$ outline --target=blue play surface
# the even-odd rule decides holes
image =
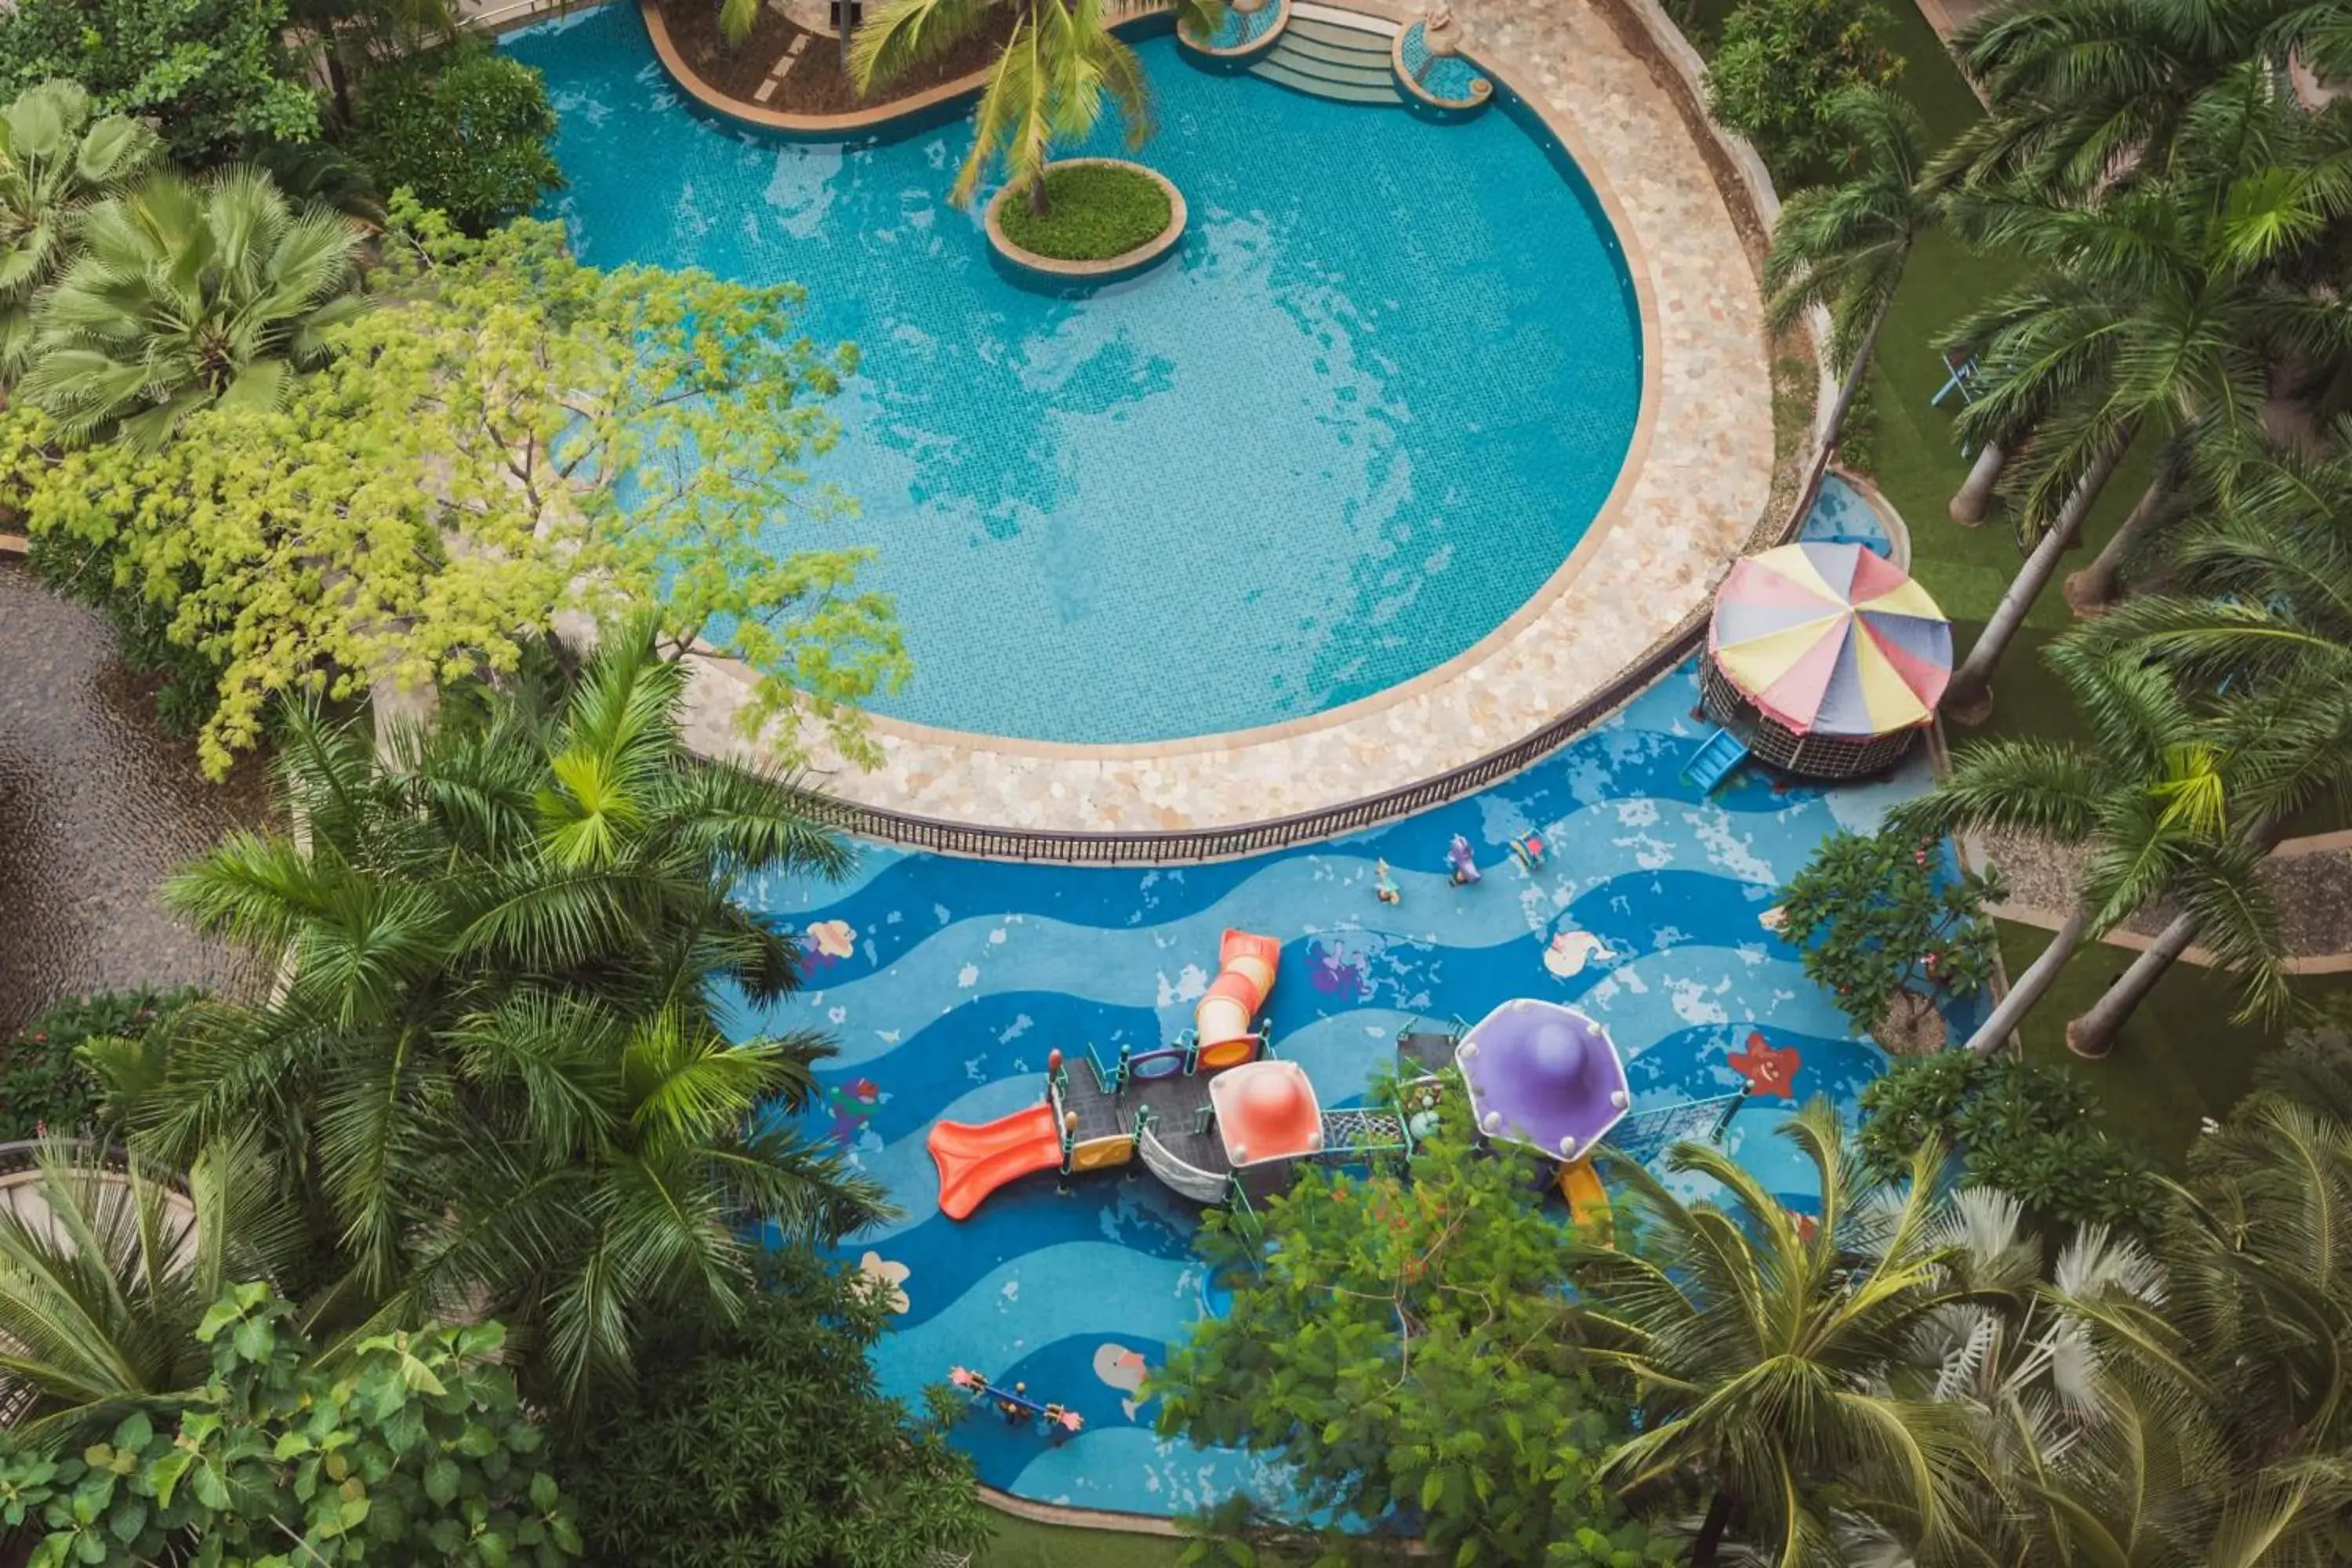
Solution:
[[[1849,1109],[1885,1058],[1853,1031],[1763,918],[1819,840],[1841,826],[1864,829],[1925,780],[1924,759],[1893,783],[1780,793],[1749,769],[1704,800],[1678,773],[1711,725],[1692,719],[1696,674],[1688,666],[1542,764],[1479,795],[1353,838],[1233,862],[1163,870],[995,864],[873,847],[846,884],[756,888],[756,907],[801,931],[812,960],[805,989],[761,1018],[731,1005],[735,1028],[817,1026],[839,1039],[817,1120],[908,1212],[845,1250],[905,1291],[906,1310],[877,1356],[885,1385],[909,1396],[958,1363],[1083,1413],[1086,1430],[1059,1449],[982,1409],[959,1432],[987,1483],[1037,1500],[1163,1515],[1212,1505],[1238,1487],[1283,1501],[1282,1477],[1251,1457],[1160,1439],[1137,1384],[1209,1303],[1203,1271],[1187,1250],[1197,1210],[1145,1175],[1031,1176],[991,1196],[962,1224],[940,1216],[924,1132],[936,1119],[984,1121],[1040,1100],[1047,1050],[1146,1048],[1176,1039],[1213,973],[1219,933],[1229,925],[1278,936],[1285,947],[1270,1010],[1276,1050],[1307,1068],[1326,1106],[1358,1101],[1410,1021],[1477,1017],[1518,994],[1570,1002],[1607,1026],[1627,1060],[1637,1109],[1751,1089],[1726,1143],[1795,1207],[1811,1206],[1811,1181],[1772,1128],[1799,1100],[1823,1093]],[[1475,844],[1485,879],[1467,889],[1448,884],[1444,851],[1456,832]],[[1510,861],[1506,844],[1532,828],[1552,846],[1549,860],[1530,875]],[[1374,898],[1375,859],[1385,858],[1404,896],[1395,907]]]

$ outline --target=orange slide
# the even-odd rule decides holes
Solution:
[[[943,1120],[933,1126],[926,1142],[940,1173],[940,1210],[951,1219],[963,1220],[994,1190],[1027,1173],[1060,1167],[1063,1156],[1062,1144],[1050,1101],[1041,1102],[984,1124],[970,1124]]]

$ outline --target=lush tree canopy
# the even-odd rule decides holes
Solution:
[[[938,1552],[959,1557],[984,1546],[989,1531],[969,1464],[946,1443],[941,1424],[967,1412],[961,1394],[926,1419],[879,1394],[867,1352],[892,1319],[890,1298],[852,1269],[793,1249],[767,1256],[741,1320],[732,1324],[696,1323],[649,1349],[638,1394],[609,1407],[580,1448],[567,1483],[578,1498],[591,1559],[615,1568],[698,1568],[720,1563],[746,1568],[920,1568]]]
[[[0,1436],[0,1521],[39,1530],[32,1568],[124,1568],[167,1560],[215,1568],[294,1568],[298,1564],[557,1565],[575,1559],[580,1543],[568,1504],[543,1458],[543,1435],[522,1415],[511,1378],[495,1363],[505,1335],[496,1323],[367,1337],[330,1366],[293,1326],[293,1308],[259,1282],[230,1287],[196,1323],[194,1338],[209,1351],[209,1370],[199,1384],[125,1415],[107,1438],[64,1455]]]
[[[675,656],[699,640],[764,672],[740,717],[791,757],[807,715],[853,757],[871,754],[857,702],[903,678],[907,660],[887,601],[856,587],[864,549],[778,549],[778,530],[838,516],[843,503],[807,488],[804,463],[836,437],[825,400],[855,363],[854,350],[783,336],[801,291],[634,266],[600,271],[571,258],[560,226],[523,220],[473,242],[408,203],[384,242],[389,262],[375,282],[388,304],[335,329],[330,364],[293,387],[281,406],[216,406],[192,416],[170,446],[147,453],[120,444],[60,453],[22,411],[0,433],[30,530],[110,553],[116,580],[172,610],[171,637],[221,666],[218,702],[198,737],[205,765],[217,775],[258,739],[271,699],[289,692],[347,699],[384,679],[410,688],[515,668],[523,647],[572,611],[605,622],[655,605],[663,648]]]
[[[1149,1385],[1162,1400],[1160,1429],[1198,1441],[1273,1452],[1292,1467],[1307,1509],[1349,1512],[1390,1530],[1420,1533],[1440,1563],[1618,1568],[1665,1560],[1669,1553],[1595,1481],[1604,1450],[1627,1431],[1626,1407],[1597,1384],[1564,1284],[1578,1239],[1564,1215],[1532,1197],[1533,1160],[1481,1153],[1469,1131],[1467,1107],[1456,1087],[1444,1104],[1442,1127],[1416,1151],[1409,1170],[1360,1174],[1314,1168],[1263,1207],[1264,1240],[1227,1212],[1205,1215],[1197,1247],[1234,1286],[1229,1312],[1202,1321]],[[1346,1562],[1346,1541],[1337,1532],[1326,1541],[1327,1562]]]
[[[383,192],[407,187],[422,205],[445,212],[460,229],[478,236],[535,206],[542,193],[563,184],[550,145],[558,125],[538,71],[471,40],[435,55],[372,71],[357,109],[357,150]]]
[[[99,113],[155,117],[174,157],[198,167],[220,161],[248,138],[303,141],[318,132],[317,102],[284,48],[288,16],[283,0],[19,0],[0,33],[0,90],[16,91],[54,78],[77,82],[89,91]]]

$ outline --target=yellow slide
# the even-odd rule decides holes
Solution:
[[[1610,1238],[1612,1229],[1611,1205],[1603,1183],[1589,1159],[1581,1159],[1561,1164],[1558,1180],[1560,1192],[1570,1206],[1572,1216],[1580,1227],[1594,1227],[1604,1243]]]

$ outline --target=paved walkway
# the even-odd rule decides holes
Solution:
[[[2269,889],[2279,909],[2292,973],[2352,973],[2352,831],[2341,831],[2285,841],[2264,866]],[[1992,910],[1998,917],[2055,931],[2074,901],[2074,888],[2085,856],[2019,836],[1987,835],[1969,845],[1970,859],[1998,865],[2010,887],[2011,900]],[[2140,913],[2105,939],[2110,945],[2144,950],[2171,917],[2168,908]],[[2194,945],[2183,955],[2186,962],[2210,966],[2213,955]]]
[[[1542,0],[1529,6],[1471,0],[1458,8],[1473,54],[1545,117],[1587,174],[1609,212],[1641,292],[1646,328],[1644,409],[1619,488],[1582,543],[1542,593],[1496,633],[1451,664],[1378,697],[1289,724],[1196,740],[1115,748],[1010,741],[876,720],[885,764],[867,773],[820,754],[812,770],[822,787],[857,803],[917,816],[1034,830],[1136,831],[1242,825],[1339,804],[1442,774],[1531,733],[1593,693],[1702,606],[1724,567],[1767,513],[1775,457],[1769,371],[1757,281],[1732,216],[1668,91],[1585,0]],[[690,739],[715,754],[745,750],[735,722],[750,672],[714,662],[700,668],[691,698]]]

